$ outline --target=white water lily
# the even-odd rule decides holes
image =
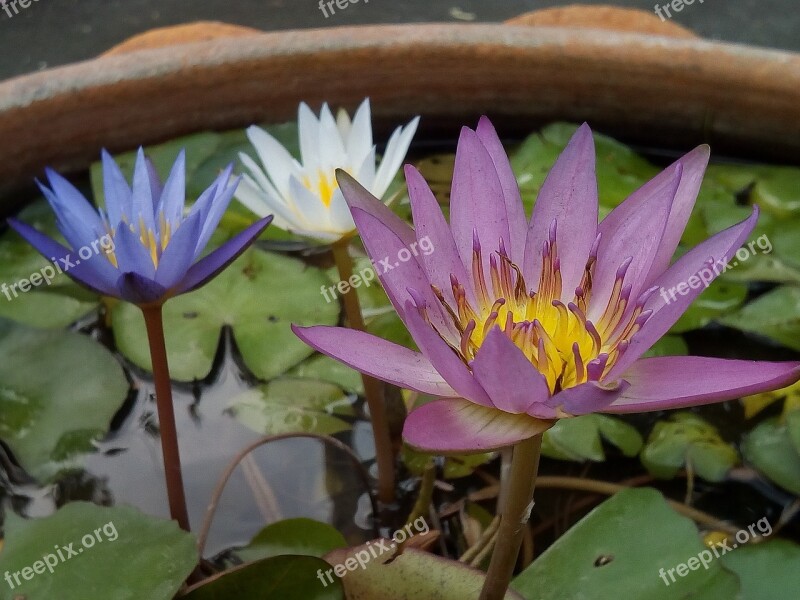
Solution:
[[[319,119],[304,102],[299,105],[298,124],[301,160],[297,161],[281,143],[263,129],[255,125],[247,128],[247,135],[257,153],[263,168],[247,155],[240,152],[240,159],[248,170],[236,192],[236,198],[259,217],[274,214],[273,225],[293,233],[328,243],[337,241],[355,233],[355,224],[336,180],[335,170],[342,169],[351,175],[376,197],[382,199],[404,159],[418,124],[419,116],[403,127],[398,127],[390,137],[380,165],[376,166],[376,156],[372,133],[370,106],[367,98],[358,108],[353,119],[342,109],[335,119],[328,106],[323,104]]]

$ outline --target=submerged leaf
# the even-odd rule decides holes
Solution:
[[[346,541],[340,532],[328,524],[306,518],[291,518],[270,524],[263,529],[243,548],[236,550],[236,554],[244,561],[249,562],[286,554],[321,557],[337,548],[346,547]]]

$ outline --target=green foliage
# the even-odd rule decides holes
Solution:
[[[543,434],[542,453],[548,457],[565,460],[579,461],[590,460],[602,463],[606,458],[601,439],[604,439],[619,449],[627,456],[635,456],[641,448],[643,443],[642,437],[634,427],[617,418],[600,414],[590,414],[569,419],[562,419]]]
[[[347,543],[341,533],[330,525],[306,518],[294,518],[283,520],[269,525],[260,531],[250,542],[247,546],[236,551],[237,555],[244,561],[249,562],[282,555],[296,555],[321,557],[335,549],[345,547]]]

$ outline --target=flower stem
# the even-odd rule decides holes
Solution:
[[[363,373],[361,376],[372,423],[378,474],[378,498],[384,504],[391,504],[395,499],[394,479],[395,475],[394,456],[381,385],[379,381]],[[350,286],[342,296],[346,316],[350,327],[356,330],[365,331],[365,326],[357,294],[354,287]],[[331,246],[341,282],[350,280],[353,274],[353,262],[348,250],[349,240],[344,238]]]
[[[508,477],[503,483],[506,487],[502,509],[496,544],[480,596],[480,600],[502,600],[508,588],[518,556],[532,501],[539,461],[542,438],[540,434],[520,442],[514,446]]]
[[[186,531],[190,531],[190,527],[184,489],[172,396],[172,391],[163,329],[162,306],[142,307],[146,326],[151,357],[155,387],[160,436],[164,463],[167,491],[171,518],[178,522],[179,526]]]

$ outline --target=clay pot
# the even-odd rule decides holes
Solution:
[[[97,158],[100,147],[120,151],[200,130],[235,128],[262,121],[293,119],[300,99],[318,106],[322,101],[351,108],[369,95],[378,121],[393,126],[415,114],[423,114],[422,136],[445,135],[453,139],[460,125],[473,123],[482,112],[491,115],[503,133],[520,136],[538,124],[557,119],[590,122],[594,127],[632,141],[684,149],[706,140],[718,151],[790,162],[800,158],[800,55],[699,39],[672,23],[663,23],[652,14],[602,7],[542,11],[501,24],[423,24],[347,27],[266,33],[219,24],[200,24],[152,32],[138,37],[96,59],[14,78],[0,84],[0,196],[27,184],[47,165],[63,170],[81,170]]]

